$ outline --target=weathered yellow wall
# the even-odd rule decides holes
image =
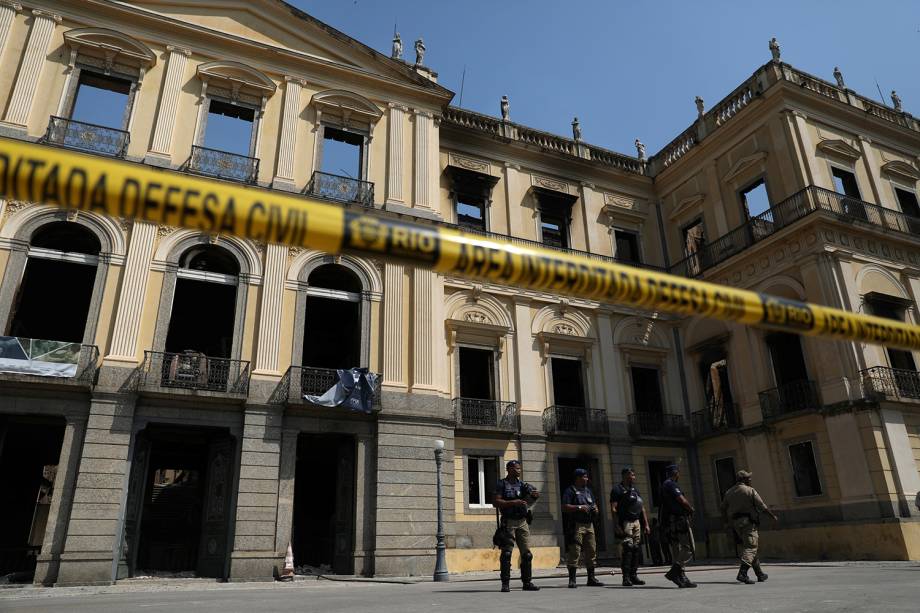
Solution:
[[[492,549],[448,549],[446,553],[448,570],[453,573],[480,571],[499,571],[499,549]],[[552,569],[557,567],[560,559],[560,547],[532,547],[531,551],[533,555],[533,569]],[[519,550],[515,548],[512,555],[512,568],[516,568],[519,563]]]

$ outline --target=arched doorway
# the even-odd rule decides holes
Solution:
[[[302,366],[331,369],[346,369],[362,366],[361,347],[361,297],[362,287],[360,279],[348,268],[335,264],[323,264],[310,273],[308,280],[302,359]]]

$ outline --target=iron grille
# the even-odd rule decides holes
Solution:
[[[713,406],[709,406],[705,409],[692,413],[691,418],[692,431],[695,436],[700,436],[729,431],[740,427],[740,422],[738,409],[737,405],[732,402],[721,407]]]
[[[920,400],[920,372],[879,366],[860,371],[860,375],[867,398],[875,400],[891,398],[892,399],[903,399]]]
[[[811,380],[799,380],[758,393],[764,421],[786,414],[806,410],[813,410],[821,407],[816,383]]]
[[[291,404],[311,404],[303,398],[305,394],[321,396],[339,381],[337,369],[332,369],[313,367],[291,366],[285,376],[288,382],[287,395],[287,402]],[[378,411],[381,406],[381,382],[382,378],[378,375],[374,393],[373,407]]]
[[[680,438],[688,437],[690,432],[684,416],[678,415],[651,412],[647,413],[637,412],[628,416],[630,434],[635,438],[646,437],[657,437]]]
[[[183,389],[189,390],[215,392],[232,395],[244,396],[248,394],[250,375],[250,362],[214,357],[191,351],[179,353],[145,351],[142,382],[145,389],[158,390]]]
[[[186,165],[188,171],[203,175],[245,183],[255,183],[258,177],[259,159],[251,157],[198,146],[192,146],[191,155]]]
[[[374,207],[374,183],[318,171],[314,171],[305,191],[309,195],[347,203],[355,203],[370,208]]]
[[[68,148],[121,158],[125,156],[130,139],[130,134],[126,131],[55,116],[52,116],[42,141]]]
[[[609,433],[609,427],[605,410],[580,407],[554,405],[544,410],[543,417],[544,432],[548,434],[585,434],[605,436]]]
[[[519,432],[519,418],[516,403],[496,400],[480,399],[458,397],[453,400],[453,404],[457,428],[492,429],[511,432]]]

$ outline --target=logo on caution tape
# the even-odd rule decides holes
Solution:
[[[440,253],[440,238],[436,228],[406,224],[395,220],[381,219],[353,213],[347,213],[345,219],[344,239],[343,248],[407,258],[432,263],[437,263]]]

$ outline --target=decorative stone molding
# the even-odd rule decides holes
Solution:
[[[349,127],[353,122],[367,126],[370,135],[383,113],[378,106],[366,98],[356,93],[345,90],[327,90],[313,95],[309,104],[314,108],[316,115],[316,125],[320,124],[323,115],[329,115],[339,119],[344,127]]]
[[[673,220],[686,212],[693,210],[704,201],[706,197],[706,193],[697,193],[680,200],[674,208],[669,214],[669,219]]]
[[[531,174],[531,186],[547,189],[569,195],[573,195],[574,190],[567,182],[550,177],[535,174]]]
[[[27,125],[35,93],[48,51],[48,46],[55,28],[62,20],[61,16],[35,8],[32,12],[34,17],[17,76],[4,119],[6,123],[21,126]]]
[[[157,58],[156,54],[145,44],[125,34],[114,30],[103,28],[82,28],[70,30],[64,33],[65,42],[70,49],[79,53],[98,57],[104,59],[104,67],[108,72],[116,62],[125,65],[136,67],[144,71],[155,65]]]
[[[633,223],[641,223],[646,220],[648,212],[647,203],[632,197],[604,192],[604,205],[602,210],[607,219],[607,223],[612,225],[619,220],[627,220]]]
[[[912,165],[902,161],[894,160],[886,163],[881,166],[880,171],[892,178],[910,183],[914,183],[920,180],[920,172]]]
[[[824,139],[816,145],[816,150],[834,158],[842,159],[848,162],[854,162],[860,158],[861,154],[860,150],[844,140],[840,139]]]
[[[468,170],[485,174],[491,174],[491,166],[488,161],[475,158],[450,152],[448,156],[448,164],[454,166]]]
[[[752,167],[759,165],[763,166],[768,156],[767,152],[761,151],[748,156],[743,157],[735,162],[727,173],[722,178],[722,182],[729,183],[738,178]]]
[[[256,69],[239,62],[226,60],[218,60],[199,65],[196,70],[197,77],[204,83],[219,83],[231,91],[231,100],[236,101],[240,92],[248,92],[258,97],[271,97],[277,89],[275,82],[268,76]]]

